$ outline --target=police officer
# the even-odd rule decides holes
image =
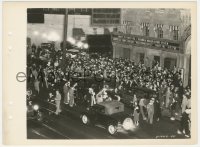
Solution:
[[[57,115],[61,112],[60,105],[61,99],[61,95],[59,91],[60,90],[56,90],[55,102],[56,106],[56,110],[55,114]]]

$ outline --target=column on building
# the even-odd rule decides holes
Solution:
[[[184,84],[183,82],[184,87],[188,85],[189,73],[190,64],[189,66],[190,62],[190,55],[189,54],[185,54],[184,57],[184,71],[185,69],[184,74]]]
[[[164,68],[164,59],[165,57],[162,50],[160,53],[160,67]]]
[[[191,57],[191,36],[189,36],[185,42],[183,43],[185,43],[184,46],[184,70],[185,68],[184,77],[184,84],[183,82],[184,86],[187,86],[188,84],[188,82],[190,74],[190,69],[191,71],[190,67],[191,69],[190,63],[191,65],[191,59],[190,61]]]
[[[152,56],[147,48],[146,50],[145,48],[145,58],[144,62],[146,67],[151,67],[152,61],[151,63],[152,59]]]
[[[116,44],[114,43],[112,43],[113,49],[113,58],[116,58]]]

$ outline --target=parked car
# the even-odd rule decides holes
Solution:
[[[124,104],[118,101],[104,101],[91,107],[89,110],[87,110],[81,114],[81,119],[82,123],[86,125],[87,124],[100,125],[107,129],[108,133],[112,135],[116,134],[120,129],[131,130],[134,128],[133,122],[130,116],[124,112]]]
[[[27,120],[36,120],[40,122],[43,120],[43,113],[41,112],[40,105],[33,100],[31,96],[33,94],[28,94],[27,97]],[[29,91],[26,93],[31,93],[33,92],[29,92]]]

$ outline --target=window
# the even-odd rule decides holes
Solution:
[[[153,66],[157,65],[157,62],[159,66],[160,64],[160,56],[154,56]]]
[[[172,34],[173,41],[174,40],[178,40],[178,30],[179,32],[178,28],[179,30],[178,26],[169,26],[170,31]]]
[[[139,60],[143,65],[144,63],[144,55],[145,57],[144,53],[140,53],[139,56]]]
[[[113,28],[113,32],[118,32],[118,28]]]
[[[163,28],[162,30],[163,26],[162,24],[157,24],[156,26],[157,34],[157,38],[163,38]]]
[[[178,40],[178,30],[174,30],[173,33],[173,38],[174,40]]]
[[[158,36],[156,37],[160,38],[163,38],[163,32],[162,28],[158,28]]]
[[[141,28],[144,36],[149,36],[149,23],[141,23]]]
[[[175,68],[173,67],[176,66],[177,59],[173,58],[165,58],[164,61],[164,68],[171,69]]]
[[[128,48],[123,48],[123,54],[125,59],[130,59],[130,49]]]
[[[144,28],[144,36],[149,36],[149,29],[146,25]]]

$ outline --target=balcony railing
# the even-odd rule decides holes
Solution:
[[[135,35],[131,34],[115,33],[113,33],[112,36],[112,42],[114,42],[122,44],[137,46],[142,47],[146,47],[154,49],[164,50],[172,52],[178,52],[182,53],[181,45],[180,41],[169,40],[167,39],[156,38],[144,36]]]

